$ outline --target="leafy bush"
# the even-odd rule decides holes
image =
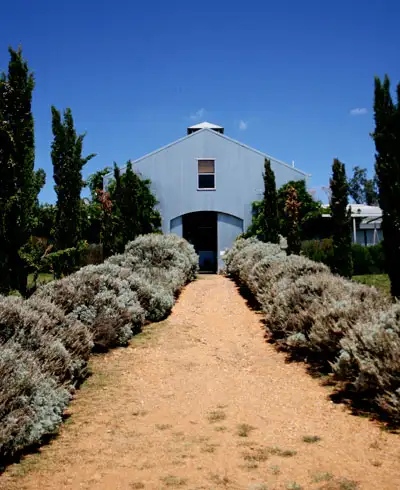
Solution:
[[[371,246],[365,246],[358,244],[352,244],[352,255],[354,271],[354,275],[371,274],[383,273],[385,269],[385,262],[382,244]],[[318,262],[321,262],[329,266],[332,266],[333,248],[332,239],[328,238],[321,240],[310,240],[302,243],[302,254],[311,260]]]
[[[53,273],[55,278],[60,278],[63,276],[71,273],[79,267],[79,263],[81,259],[81,255],[88,245],[86,241],[80,241],[77,246],[65,249],[50,253],[43,258],[43,261],[46,267],[48,267]]]
[[[309,240],[302,243],[301,253],[309,259],[317,262],[321,262],[325,264],[330,267],[332,263],[333,257],[333,243],[331,238],[326,238],[321,240]]]
[[[69,401],[71,393],[87,373],[87,361],[93,348],[104,351],[112,347],[126,345],[134,333],[140,329],[145,320],[158,320],[165,317],[171,310],[176,296],[185,283],[195,278],[198,266],[198,259],[192,246],[179,237],[146,235],[127,245],[127,252],[111,259],[104,264],[87,266],[65,278],[41,286],[27,301],[17,296],[0,297],[0,460],[4,462],[31,444],[40,443],[44,435],[54,433],[62,420],[63,412]]]

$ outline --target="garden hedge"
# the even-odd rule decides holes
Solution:
[[[169,314],[177,296],[184,285],[195,278],[198,268],[198,258],[193,247],[184,240],[174,235],[153,234],[139,237],[134,241],[127,244],[124,254],[112,257],[103,264],[86,266],[70,276],[47,284],[39,289],[27,300],[17,297],[0,296],[0,461],[4,464],[28,447],[41,442],[44,436],[55,433],[63,419],[63,413],[69,402],[74,391],[87,375],[87,363],[92,350],[103,351],[113,347],[126,345],[134,333],[138,331],[146,321],[161,320]]]
[[[256,298],[265,317],[265,324],[271,340],[294,357],[311,362],[320,369],[330,372],[337,385],[338,390],[350,390],[354,400],[370,409],[375,410],[395,424],[400,424],[400,304],[391,304],[390,299],[378,292],[375,288],[356,283],[331,273],[326,265],[304,257],[284,254],[275,245],[258,243],[254,238],[246,240],[240,237],[224,257],[227,274],[249,289]]]

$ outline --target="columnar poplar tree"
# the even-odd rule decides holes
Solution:
[[[65,109],[62,121],[60,112],[52,105],[52,129],[54,137],[51,155],[54,171],[55,189],[57,196],[57,216],[55,233],[56,245],[58,250],[75,247],[81,238],[82,205],[81,192],[83,186],[82,173],[83,166],[96,155],[92,154],[84,158],[82,156],[82,147],[85,134],[77,135],[74,125],[71,109]]]
[[[387,265],[387,269],[391,283],[391,292],[394,297],[400,297],[400,165],[400,82],[397,86],[397,104],[394,104],[390,93],[390,80],[386,74],[383,83],[379,78],[375,77],[374,109],[375,115],[375,130],[373,134],[376,150],[376,159],[375,168],[379,191],[379,204],[383,212],[382,220],[383,246]]]
[[[264,179],[263,213],[262,228],[262,237],[264,242],[279,243],[279,224],[277,200],[277,193],[276,189],[275,176],[269,159],[265,159],[263,179]]]
[[[352,252],[351,241],[351,217],[350,210],[347,209],[348,203],[348,185],[345,170],[345,165],[335,158],[332,167],[332,178],[330,179],[331,199],[332,232],[333,246],[333,258],[332,265],[333,271],[345,277],[351,277],[353,272]]]
[[[38,205],[38,194],[45,181],[45,175],[43,170],[34,171],[35,148],[34,143],[34,122],[31,107],[34,84],[34,77],[22,55],[22,50],[20,46],[17,51],[9,48],[10,59],[7,74],[3,73],[0,77],[0,241],[0,289],[4,292],[10,289],[15,289],[24,294],[26,290],[27,276],[27,268],[19,253],[20,248],[28,241],[35,223],[35,219]]]
[[[292,185],[288,190],[285,208],[285,213],[288,223],[287,230],[288,228],[287,241],[287,254],[300,254],[301,246],[300,234],[299,221],[299,211],[301,204],[298,199],[297,191]]]

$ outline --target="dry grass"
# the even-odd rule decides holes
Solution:
[[[217,447],[219,447],[219,444],[206,444],[201,448],[201,452],[206,453],[214,453]]]
[[[255,430],[255,427],[245,423],[241,423],[243,424],[238,424],[237,429],[237,435],[240,437],[248,437],[249,434],[254,430]]]
[[[286,485],[287,490],[301,490],[304,488],[301,485],[296,482],[291,482]]]
[[[170,424],[156,424],[156,428],[159,430],[166,430],[172,428],[172,425]]]
[[[340,478],[329,482],[325,485],[320,488],[320,490],[356,490],[359,488],[358,483],[352,480],[350,480],[346,478]]]
[[[315,436],[304,436],[303,438],[303,442],[308,443],[315,443],[320,441],[321,439],[321,437],[317,436],[313,435]]]
[[[225,426],[217,426],[213,429],[218,432],[223,432],[227,431],[227,427]]]
[[[187,484],[187,479],[186,479],[172,475],[168,475],[159,479],[167,486],[183,486]]]
[[[269,448],[262,447],[258,447],[253,450],[248,452],[243,453],[243,457],[245,461],[256,462],[262,462],[266,461],[269,457],[271,453],[269,449]]]
[[[209,422],[212,423],[214,423],[222,421],[226,419],[226,413],[221,410],[216,410],[208,413],[207,417]]]
[[[230,482],[230,479],[225,474],[222,478],[219,474],[210,474],[209,478],[210,480],[211,481],[217,485],[223,486],[227,486]]]
[[[333,479],[333,475],[331,473],[327,472],[318,472],[312,475],[312,481],[313,483],[317,483],[327,481],[329,481]]]
[[[284,457],[292,457],[296,455],[297,453],[297,451],[293,450],[284,450],[276,446],[272,447],[267,448],[270,454],[272,455]]]

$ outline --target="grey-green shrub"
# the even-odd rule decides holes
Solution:
[[[9,341],[0,348],[0,461],[4,461],[25,448],[40,441],[44,435],[55,433],[62,420],[63,411],[67,406],[70,399],[70,394],[66,388],[58,384],[56,380],[44,372],[34,352],[23,350],[19,344]]]
[[[176,268],[182,271],[187,281],[194,279],[198,270],[198,257],[193,247],[185,240],[173,234],[166,235],[156,234],[140,236],[126,245],[124,255],[129,258],[132,269],[135,270],[150,267],[155,267],[167,269]]]
[[[266,325],[275,337],[280,339],[280,344],[291,349],[301,349],[317,355],[322,361],[333,361],[340,351],[340,341],[353,327],[357,321],[366,320],[375,308],[384,308],[386,301],[374,288],[357,284],[326,272],[301,276],[296,280],[284,277],[276,283],[274,297],[268,305],[266,319]]]
[[[249,287],[256,296],[258,301],[263,307],[266,312],[269,304],[273,303],[276,293],[279,288],[278,284],[281,279],[285,278],[290,283],[302,276],[329,272],[329,268],[323,264],[312,261],[304,257],[293,255],[287,256],[281,253],[273,256],[268,256],[254,265],[249,278]]]
[[[371,311],[369,317],[366,321],[358,321],[341,341],[341,351],[333,367],[334,371],[339,378],[351,382],[354,390],[362,396],[372,397],[376,405],[398,423],[400,423],[400,304],[396,303],[386,310]]]
[[[50,317],[45,310],[42,302],[38,302],[37,309],[32,307],[32,301],[24,301],[20,298],[0,296],[0,345],[6,343],[11,340],[25,350],[35,352],[36,358],[40,361],[42,370],[63,383],[69,384],[82,379],[86,372],[86,362],[89,357],[92,345],[91,340],[84,326],[78,322],[67,320],[61,312],[57,312],[57,316]]]
[[[198,269],[198,258],[192,246],[179,237],[146,235],[127,245],[127,252],[112,258],[104,264],[87,266],[66,278],[52,282],[42,287],[28,300],[17,297],[0,297],[0,461],[4,461],[30,445],[39,443],[44,435],[55,432],[62,419],[63,412],[69,401],[70,394],[87,373],[87,361],[93,346],[104,351],[113,346],[126,345],[134,332],[140,329],[145,320],[159,320],[171,311],[175,297],[186,283],[194,278]]]
[[[225,256],[227,273],[247,286],[256,297],[265,316],[265,324],[273,339],[286,350],[301,353],[303,358],[319,362],[332,369],[338,381],[344,380],[347,387],[350,381],[353,392],[400,425],[400,304],[391,305],[388,299],[374,288],[356,283],[330,273],[327,266],[300,256],[285,257],[281,252],[273,253],[273,248],[267,249],[255,239],[249,240],[239,239]]]

